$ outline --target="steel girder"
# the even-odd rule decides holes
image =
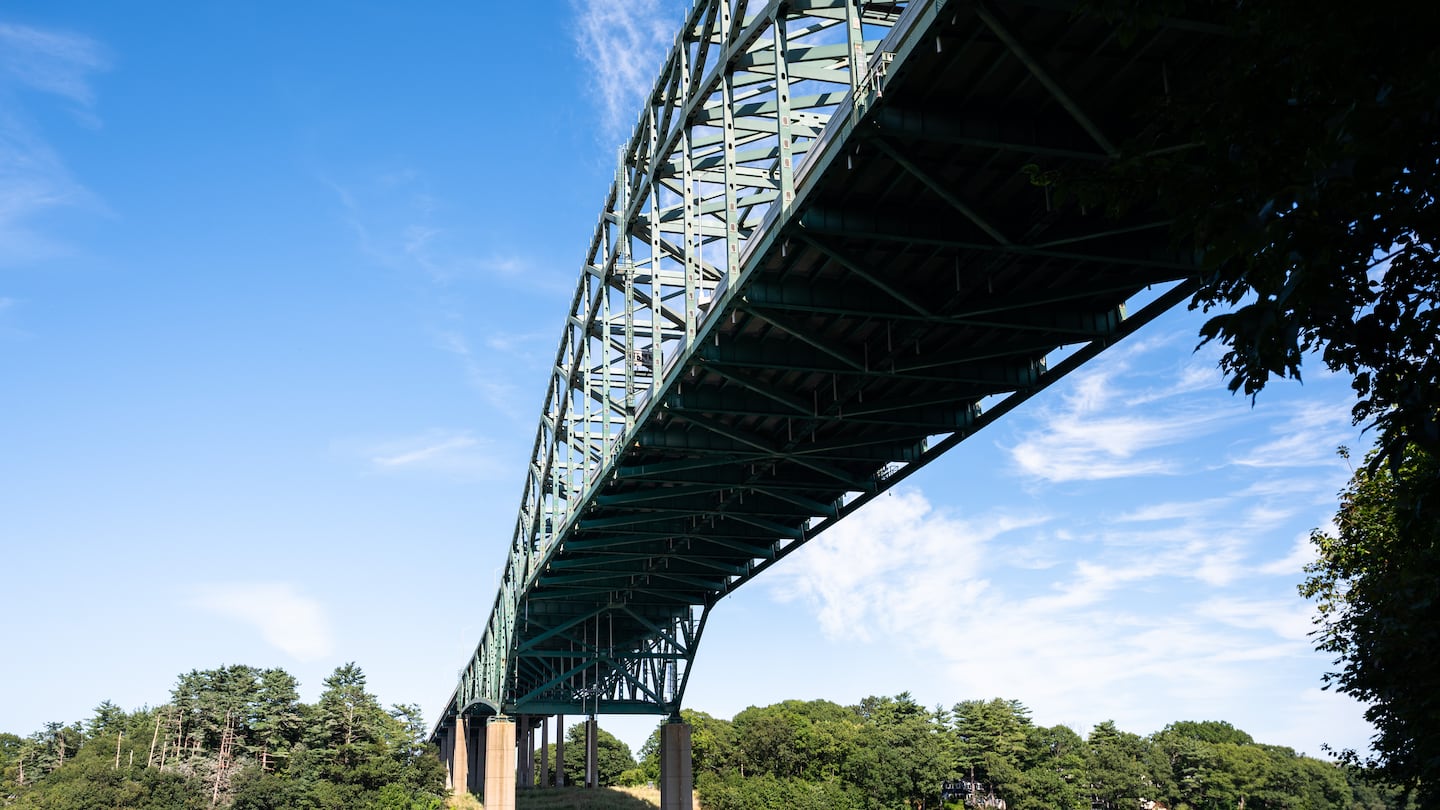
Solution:
[[[554,362],[505,569],[488,624],[441,722],[458,712],[677,712],[709,610],[717,601],[873,498],[1188,295],[1194,276],[1194,252],[1171,243],[1162,216],[1143,210],[1120,224],[1054,207],[1023,169],[1035,160],[1105,161],[1142,121],[1132,120],[1135,100],[1162,92],[1207,51],[1205,26],[1166,19],[1138,49],[1120,49],[1103,21],[1078,16],[1063,2],[792,0],[788,3],[702,0],[691,9],[625,149],[590,243]],[[1161,290],[1132,314],[1125,305],[1156,284]]]
[[[617,463],[669,382],[679,376],[707,315],[740,273],[742,254],[772,208],[786,209],[794,200],[796,161],[816,143],[835,111],[874,81],[867,56],[908,4],[821,0],[757,3],[743,0],[701,0],[690,10],[621,159],[590,244],[556,355],[504,572],[482,640],[463,672],[449,711],[573,712],[602,703],[606,711],[675,712],[707,609],[705,602],[655,591],[643,610],[593,585],[605,576],[563,573],[574,561],[553,560],[603,481],[614,476]],[[724,580],[661,569],[635,577],[712,589]],[[751,546],[735,540],[731,547],[764,553],[769,541]],[[733,576],[735,565],[706,570]]]

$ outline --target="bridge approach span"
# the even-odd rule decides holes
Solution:
[[[718,601],[872,499],[1189,294],[1195,271],[1193,251],[1174,247],[1169,225],[1157,211],[1135,210],[1119,221],[1055,203],[1026,167],[1105,164],[1146,123],[1141,113],[1196,72],[1217,32],[1195,21],[1163,20],[1128,43],[1103,19],[1062,2],[912,0],[908,2],[700,0],[689,12],[620,162],[587,250],[553,365],[504,573],[484,632],[437,727],[436,738],[460,716],[630,713],[677,716],[707,617]]]

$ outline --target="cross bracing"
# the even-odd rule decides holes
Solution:
[[[625,148],[588,247],[551,372],[505,569],[488,623],[446,712],[551,713],[677,713],[708,612],[721,599],[850,513],[1187,295],[1195,270],[1193,251],[1172,244],[1166,220],[1154,211],[1133,211],[1119,222],[1056,206],[1024,170],[1037,159],[1106,162],[1138,127],[1141,101],[1167,92],[1206,51],[1207,26],[1194,20],[1164,20],[1139,43],[1123,49],[1103,20],[1074,14],[1067,2],[911,2],[701,0],[690,10]]]

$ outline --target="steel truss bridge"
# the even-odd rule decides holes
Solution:
[[[1027,165],[1104,164],[1146,123],[1139,114],[1202,64],[1218,30],[1197,21],[1161,19],[1126,43],[1109,22],[1062,0],[699,0],[688,13],[619,163],[589,244],[552,367],[502,580],[483,634],[436,729],[464,716],[678,712],[707,618],[718,601],[851,513],[1188,295],[1196,272],[1194,250],[1176,248],[1163,215],[1138,209],[1119,221],[1057,203],[1027,175]]]

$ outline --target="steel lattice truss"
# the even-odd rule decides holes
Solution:
[[[703,624],[704,605],[621,606],[599,603],[554,625],[528,612],[526,595],[596,489],[656,402],[654,395],[684,364],[676,362],[695,344],[699,325],[739,272],[743,252],[772,209],[794,200],[796,164],[816,142],[841,103],[865,91],[868,56],[907,3],[862,3],[857,0],[750,3],[745,0],[703,0],[691,8],[618,167],[590,246],[555,359],[504,576],[482,642],[462,676],[456,706],[531,707],[544,703],[574,708],[603,700],[612,711],[637,703],[641,711],[670,711],[678,706],[681,683]],[[621,643],[609,632],[619,615],[633,628]],[[517,634],[527,635],[517,650]]]
[[[1193,251],[1177,249],[1154,211],[1135,211],[1118,223],[1055,207],[1023,170],[1039,158],[1103,163],[1134,129],[1135,100],[1170,91],[1185,67],[1201,61],[1213,32],[1200,22],[1163,19],[1137,48],[1120,48],[1107,25],[1049,0],[864,2],[860,0],[701,0],[690,10],[618,167],[588,249],[555,358],[503,578],[481,643],[463,671],[447,713],[676,713],[709,611],[718,600],[896,483],[1184,297],[1195,272]],[[1154,284],[1162,290],[1128,318],[1125,305]]]

